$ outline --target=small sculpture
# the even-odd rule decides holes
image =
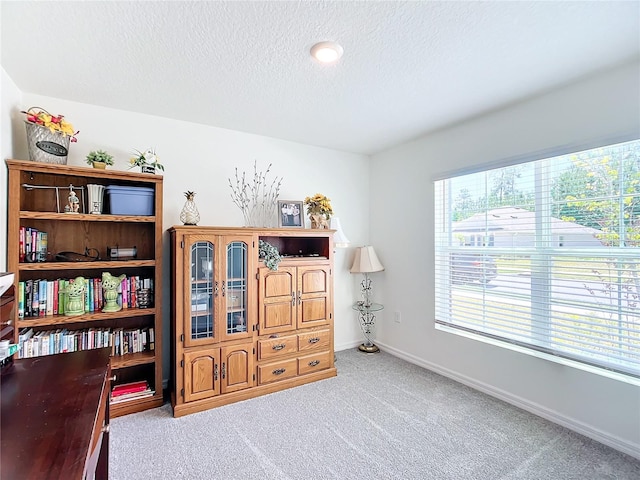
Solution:
[[[65,208],[65,213],[78,213],[79,209],[79,200],[74,190],[72,185],[70,185],[70,190],[68,198],[68,211],[66,207]]]
[[[85,278],[81,276],[76,278],[67,286],[66,291],[68,298],[65,310],[65,315],[73,316],[85,314],[84,306],[85,307],[84,295],[85,291]]]
[[[105,304],[102,310],[104,312],[119,312],[123,307],[117,303],[118,296],[117,289],[118,287],[126,276],[125,274],[116,277],[107,272],[102,272],[102,280],[103,296]]]

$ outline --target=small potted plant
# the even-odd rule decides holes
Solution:
[[[112,166],[114,163],[113,156],[102,150],[95,151],[91,151],[86,158],[86,163],[93,166],[95,168],[101,169],[105,169],[107,165]]]
[[[141,173],[150,173],[154,174],[156,169],[160,170],[164,170],[163,165],[159,163],[158,157],[153,149],[148,149],[143,152],[136,150],[136,155],[130,159],[130,169],[138,165],[141,169]]]

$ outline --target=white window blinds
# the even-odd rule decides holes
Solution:
[[[442,324],[634,376],[640,376],[640,194],[640,140],[562,156],[435,181],[436,322]]]

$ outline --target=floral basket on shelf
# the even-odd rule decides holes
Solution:
[[[146,173],[155,174],[156,170],[164,170],[164,166],[159,163],[159,158],[153,149],[150,148],[144,151],[135,150],[136,154],[130,158],[130,168],[136,167],[140,167],[141,173]]]
[[[64,115],[52,115],[45,110],[39,107],[32,107],[23,112],[26,116],[25,122],[26,128],[28,149],[30,160],[38,162],[58,164],[66,164],[69,147],[70,142],[77,142],[76,136],[79,132],[75,131],[71,123],[65,120]]]

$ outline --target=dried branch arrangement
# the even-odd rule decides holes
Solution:
[[[257,161],[254,161],[254,174],[251,184],[246,180],[246,171],[239,176],[237,166],[235,170],[235,186],[229,178],[229,185],[232,191],[231,196],[233,203],[241,209],[245,222],[245,226],[266,227],[272,227],[276,225],[277,219],[277,201],[283,177],[275,177],[269,184],[267,177],[273,164],[270,164],[264,172],[257,170]]]

